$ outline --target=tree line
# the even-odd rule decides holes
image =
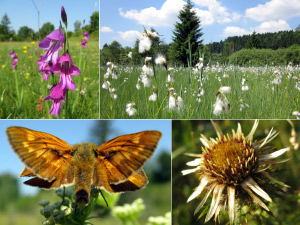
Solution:
[[[288,30],[290,31],[285,31],[262,33],[262,34],[254,32],[250,35],[236,36],[226,38],[224,41],[216,42],[211,43],[207,45],[211,53],[221,53],[226,47],[226,43],[232,45],[232,51],[235,52],[240,50],[244,48],[250,49],[254,48],[261,49],[272,49],[274,50],[282,48],[287,48],[295,44],[300,45],[300,30]]]
[[[17,32],[13,30],[10,26],[11,22],[6,12],[1,20],[0,27],[0,41],[28,41],[39,40],[39,36],[42,40],[44,38],[55,29],[55,27],[52,23],[48,22],[44,23],[40,29],[40,30],[36,32],[28,26],[21,26]],[[88,33],[99,32],[99,12],[95,12],[90,16],[90,20],[89,24],[85,25],[85,29]],[[83,35],[82,34],[81,29],[83,25],[84,24],[77,20],[77,21],[74,22],[74,32],[68,31],[68,36],[71,37],[72,35],[77,36]]]

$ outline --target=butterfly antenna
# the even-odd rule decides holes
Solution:
[[[100,188],[99,190],[108,208],[108,204]]]

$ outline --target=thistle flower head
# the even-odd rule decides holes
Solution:
[[[211,219],[215,213],[215,221],[219,214],[220,210],[228,205],[230,221],[231,225],[234,221],[234,215],[236,208],[241,197],[251,198],[254,203],[259,205],[269,212],[269,209],[261,199],[271,202],[272,200],[268,194],[258,184],[270,181],[286,187],[288,186],[270,176],[268,172],[270,164],[274,163],[274,159],[286,152],[290,148],[286,148],[272,152],[274,148],[265,146],[279,134],[272,129],[264,139],[253,141],[253,136],[259,123],[256,120],[250,132],[245,138],[239,123],[236,131],[233,130],[231,134],[224,135],[219,127],[216,123],[212,122],[217,133],[217,138],[208,140],[203,134],[200,139],[203,145],[202,150],[202,154],[194,155],[196,159],[186,164],[195,168],[182,171],[183,175],[194,173],[200,175],[200,184],[188,199],[188,202],[199,196],[202,192],[206,192],[205,196],[194,212],[197,213],[204,204],[211,193],[213,195],[210,208],[206,216],[205,222]]]

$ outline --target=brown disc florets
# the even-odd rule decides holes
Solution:
[[[251,144],[251,142],[246,140],[244,137],[234,137],[227,135],[228,136],[223,136],[219,139],[218,137],[214,142],[214,144],[209,147],[205,147],[203,150],[204,166],[204,172],[211,177],[216,178],[220,184],[229,184],[238,185],[242,182],[251,174],[257,169],[258,163],[257,156],[255,155],[255,151]]]

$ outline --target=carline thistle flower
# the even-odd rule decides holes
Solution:
[[[274,148],[266,145],[279,134],[272,128],[265,139],[253,141],[253,136],[258,126],[258,121],[256,120],[249,134],[245,137],[239,123],[236,133],[233,129],[232,134],[224,135],[216,122],[212,122],[218,137],[209,139],[202,135],[200,139],[203,145],[202,150],[202,154],[188,154],[197,158],[186,165],[195,167],[195,168],[182,171],[183,175],[194,173],[199,174],[200,184],[194,191],[187,201],[188,202],[198,197],[202,192],[206,192],[204,197],[196,209],[195,215],[205,203],[210,194],[212,193],[212,199],[211,204],[206,216],[205,222],[211,219],[215,213],[215,222],[219,214],[221,209],[228,205],[230,223],[233,224],[239,201],[242,197],[246,197],[269,212],[268,208],[261,198],[272,203],[270,196],[260,187],[259,183],[267,182],[271,181],[285,187],[289,187],[272,177],[269,173],[269,164],[276,163],[275,159],[290,149],[286,148],[272,152]]]

